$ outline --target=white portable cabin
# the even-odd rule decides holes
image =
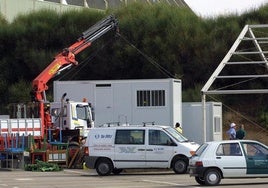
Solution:
[[[137,79],[133,80],[116,80],[70,81],[54,81],[54,101],[60,101],[61,97],[64,93],[68,93],[66,97],[73,101],[82,101],[83,98],[87,98],[88,102],[91,103],[93,110],[93,114],[95,122],[95,126],[100,126],[104,124],[119,122],[122,124],[141,124],[144,122],[153,122],[156,124],[162,124],[172,126],[174,126],[176,122],[181,122],[181,80],[175,79]]]
[[[183,102],[182,105],[182,123],[183,135],[184,135],[189,139],[201,145],[204,141],[203,119],[203,115],[202,110],[203,107],[201,102]],[[214,141],[222,140],[222,103],[218,102],[206,102],[206,141]]]

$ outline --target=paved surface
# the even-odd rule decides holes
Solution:
[[[195,182],[194,178],[190,178],[188,174],[180,175],[175,174],[171,171],[148,171],[144,172],[140,171],[126,171],[119,175],[114,175],[106,176],[102,177],[97,175],[94,170],[68,169],[58,172],[32,172],[19,170],[7,171],[0,171],[0,188],[4,187],[7,188],[87,188],[135,188],[158,188],[193,187],[201,187]],[[237,179],[223,180],[219,186],[229,187],[242,188],[249,185],[250,187],[259,188],[266,188],[268,184],[268,178],[263,179]]]

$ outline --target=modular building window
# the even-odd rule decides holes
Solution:
[[[165,106],[165,90],[138,90],[137,93],[137,105],[138,107],[155,106]]]

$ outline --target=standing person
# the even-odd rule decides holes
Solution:
[[[176,130],[180,133],[182,134],[182,129],[180,123],[177,122],[175,125]]]
[[[228,135],[230,140],[235,140],[236,138],[236,132],[235,127],[236,129],[236,124],[235,123],[231,123],[230,125],[230,129],[227,131],[227,135]]]
[[[240,125],[238,131],[236,131],[236,138],[239,139],[243,139],[246,135],[246,131],[244,129],[244,125],[242,125],[244,124]]]
[[[46,126],[46,128],[50,128],[52,124],[50,112],[50,110],[48,106],[45,110],[44,119],[44,123]]]

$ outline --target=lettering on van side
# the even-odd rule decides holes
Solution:
[[[153,148],[154,153],[155,153],[159,154],[164,153],[164,148]]]
[[[113,146],[108,144],[107,145],[105,144],[94,144],[93,149],[95,151],[111,151]]]
[[[136,153],[135,149],[137,148],[135,147],[119,147],[119,151],[120,149],[119,153]]]
[[[112,137],[112,135],[110,134],[96,134],[95,137],[97,139],[111,139]]]

